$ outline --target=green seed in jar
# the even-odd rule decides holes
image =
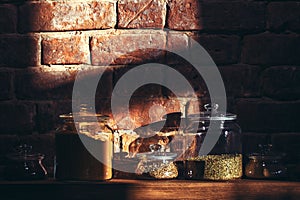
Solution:
[[[194,160],[204,160],[205,164],[204,179],[215,180],[228,180],[232,179],[239,178],[242,176],[242,155],[240,154],[222,154],[220,155],[211,155],[201,156],[191,159]]]

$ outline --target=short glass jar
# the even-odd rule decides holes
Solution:
[[[47,175],[47,172],[45,168],[42,163],[44,156],[43,154],[39,153],[32,152],[32,146],[25,144],[19,146],[19,147],[15,149],[16,152],[7,155],[8,163],[8,164],[5,169],[5,178],[9,180],[38,180],[45,179]]]
[[[175,161],[175,164],[178,170],[178,179],[195,180],[202,180],[204,175],[205,160],[186,160],[184,161]]]
[[[166,152],[162,150],[161,151],[161,146],[157,144],[153,145],[150,145],[151,152],[137,154],[137,156],[140,161],[136,169],[136,173],[140,178],[159,179],[172,179],[177,178],[178,174],[178,172],[177,167],[173,161],[177,155],[176,153]]]
[[[263,149],[260,153],[255,153],[248,155],[249,161],[245,167],[245,174],[248,178],[259,179],[283,179],[287,177],[287,169],[283,162],[284,154],[282,153],[276,153],[272,151],[271,150],[272,145],[265,145],[264,144]]]

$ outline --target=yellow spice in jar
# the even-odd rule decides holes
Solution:
[[[155,168],[149,172],[149,175],[157,179],[167,179],[176,178],[178,175],[178,171],[176,165],[172,162],[170,163],[165,163],[160,166],[157,168]]]

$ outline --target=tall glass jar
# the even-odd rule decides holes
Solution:
[[[205,162],[204,179],[213,180],[228,180],[241,178],[243,174],[242,161],[242,151],[241,130],[240,126],[236,122],[236,115],[228,113],[218,113],[218,105],[205,105],[206,111],[196,115],[189,115],[188,118],[190,124],[197,123],[199,124],[197,132],[192,143],[183,156],[184,159],[191,160],[204,160]],[[201,154],[200,148],[207,148],[207,146],[211,146],[210,151],[205,154]],[[194,130],[185,130],[186,134],[193,134]],[[212,128],[212,132],[208,133],[209,128]],[[215,124],[213,128],[208,125]],[[215,115],[211,115],[213,111]]]
[[[107,124],[108,117],[102,115],[89,113],[84,107],[77,113],[73,113],[62,115],[60,115],[64,122],[61,127],[57,130],[55,141],[56,145],[56,157],[55,178],[61,180],[93,180],[98,181],[111,179],[112,177],[113,138],[113,131]],[[95,117],[99,120],[96,122],[92,121]],[[76,115],[76,123],[74,119]]]

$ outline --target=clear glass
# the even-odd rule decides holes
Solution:
[[[210,107],[206,106],[207,111],[199,113],[187,114],[183,115],[179,112],[169,113],[164,116],[164,120],[152,123],[148,126],[135,129],[137,137],[130,141],[127,137],[122,137],[123,153],[127,153],[127,159],[139,159],[139,163],[135,172],[139,175],[145,175],[154,178],[159,179],[159,177],[152,174],[150,172],[162,165],[167,163],[171,170],[173,170],[173,165],[177,167],[178,178],[190,179],[228,180],[241,178],[243,174],[242,161],[242,153],[241,130],[235,120],[237,115],[226,113],[218,113],[217,106]],[[200,150],[206,139],[211,121],[218,122],[219,126],[217,132],[221,133],[216,143],[208,155],[200,155]],[[171,159],[162,160],[152,155],[159,152],[167,155],[171,154],[176,155]],[[164,148],[156,152],[151,152],[150,144],[160,145]],[[128,144],[126,148],[124,148],[124,144]],[[204,162],[204,174],[202,165]],[[176,174],[175,171],[169,174]],[[176,176],[168,177],[165,178],[173,178]],[[215,115],[211,117],[213,111]]]
[[[91,180],[98,181],[112,179],[112,168],[113,146],[113,130],[107,125],[107,116],[96,115],[99,118],[99,122],[92,122],[88,119],[95,115],[89,114],[85,109],[78,113],[73,113],[79,116],[80,121],[75,123],[73,119],[73,114],[61,115],[60,117],[65,121],[57,131],[55,140],[56,146],[56,161],[55,178],[61,180]],[[81,138],[89,142],[93,149],[97,149],[99,154],[98,156],[105,159],[101,161],[97,160],[86,148],[82,143]]]
[[[248,163],[245,168],[245,174],[248,178],[259,179],[281,179],[286,177],[287,175],[287,169],[284,165],[281,159],[282,158],[274,158],[276,157],[270,158],[264,158],[260,156],[258,157],[251,157]]]
[[[199,124],[198,129],[196,130],[188,130],[186,131],[192,135],[196,132],[192,142],[181,159],[186,160],[201,160],[205,161],[204,179],[211,180],[228,180],[241,178],[243,174],[242,159],[242,151],[241,130],[240,126],[236,122],[236,116],[232,114],[227,113],[223,114],[217,112],[217,106],[209,107],[206,106],[207,112],[200,113],[200,117],[195,117],[196,115],[190,115],[188,119],[190,124],[195,123]],[[219,128],[215,131],[220,131],[221,133],[216,143],[211,150],[207,155],[199,155],[200,149],[202,146],[206,139],[209,128],[210,121],[214,121],[219,124]],[[210,117],[212,112],[216,112],[215,113],[214,117]]]
[[[178,171],[176,166],[174,162],[173,161],[177,155],[178,154],[167,152],[161,150],[161,146],[156,144],[154,145],[150,145],[151,151],[152,152],[145,153],[141,153],[137,155],[140,160],[140,161],[136,169],[136,174],[141,177],[143,178],[164,179],[170,179],[177,178],[178,174]]]
[[[245,168],[245,174],[248,178],[261,179],[279,179],[286,178],[287,176],[287,169],[285,165],[284,164],[283,159],[285,154],[280,152],[276,152],[272,150],[272,144],[263,145],[259,144],[260,152],[258,153],[253,153],[248,156],[249,160]]]
[[[43,158],[44,160],[44,155],[39,153],[36,153],[32,152],[32,146],[24,144],[25,145],[20,145],[16,150],[16,152],[11,154],[7,155],[8,161],[9,161],[7,166],[5,169],[5,178],[9,180],[38,180],[45,179],[47,175],[47,172],[45,168],[42,163]]]
[[[203,160],[187,160],[183,161],[175,161],[175,164],[178,170],[178,179],[184,179],[199,180],[203,179],[204,175],[204,171],[205,163]]]

